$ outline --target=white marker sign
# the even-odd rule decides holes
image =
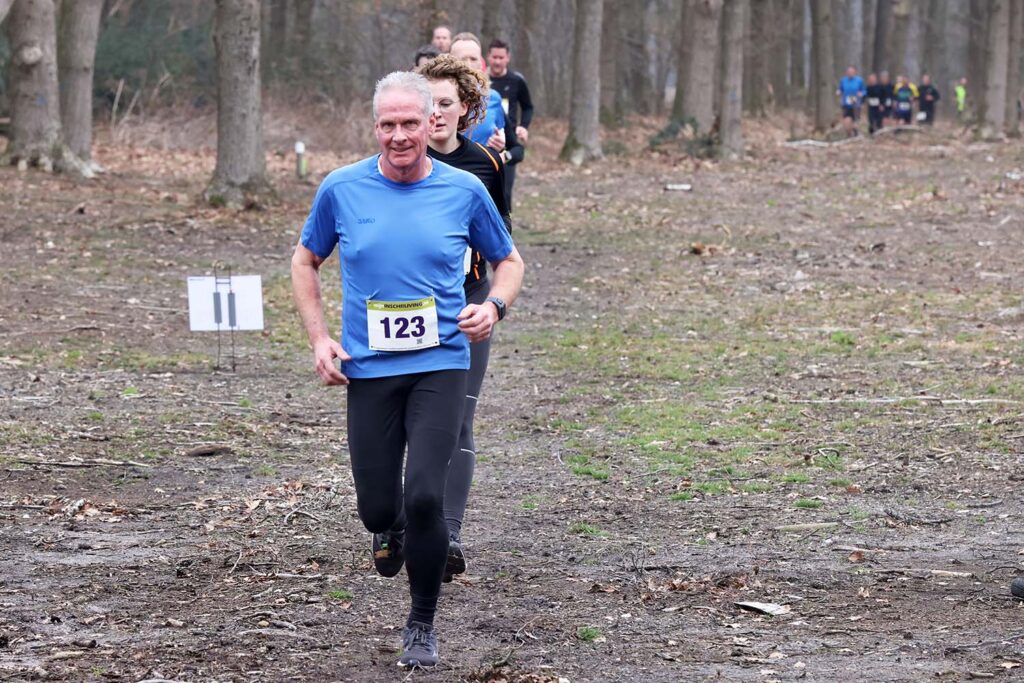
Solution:
[[[256,275],[244,276],[200,276],[188,277],[189,316],[190,330],[197,331],[262,330],[264,326],[261,281],[261,277]]]

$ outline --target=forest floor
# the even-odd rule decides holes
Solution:
[[[753,154],[743,163],[695,162],[676,150],[643,150],[643,132],[611,139],[608,161],[580,171],[554,162],[560,130],[538,126],[532,154],[518,174],[514,233],[529,269],[523,295],[497,336],[477,421],[480,461],[465,528],[469,572],[444,588],[437,622],[443,660],[436,672],[400,673],[394,663],[408,599],[405,580],[375,576],[355,506],[345,438],[343,390],[319,387],[290,296],[289,257],[316,186],[290,179],[291,159],[270,155],[279,202],[256,211],[213,210],[194,203],[214,164],[210,152],[101,145],[98,156],[109,172],[92,182],[0,170],[0,680],[123,681],[454,681],[548,683],[560,681],[1019,680],[1024,662],[1024,607],[1009,597],[1008,581],[1024,568],[1024,348],[1022,342],[1024,163],[1019,144],[967,143],[946,128],[825,148],[784,148],[779,132],[752,130]],[[188,332],[185,276],[210,274],[217,260],[263,278],[266,330],[236,334],[237,372],[216,369],[216,335]],[[332,319],[339,308],[336,265],[325,268]],[[773,617],[737,607],[743,601],[777,604],[783,613]],[[313,158],[317,178],[342,159]]]

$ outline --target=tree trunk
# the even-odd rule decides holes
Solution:
[[[970,0],[969,18],[967,91],[969,104],[975,125],[982,121],[986,95],[987,57],[990,6],[988,0]]]
[[[1008,53],[1007,68],[1007,92],[1004,119],[1004,130],[1009,137],[1020,137],[1019,113],[1018,108],[1021,94],[1020,81],[1020,55],[1022,36],[1022,9],[1024,9],[1024,0],[1006,0],[1009,4]]]
[[[544,63],[539,54],[539,47],[542,43],[542,20],[543,14],[540,0],[520,0],[518,8],[518,18],[517,25],[519,29],[518,43],[512,57],[514,68],[522,73],[528,82],[532,101],[539,111],[546,110],[547,100],[543,78],[535,65]]]
[[[12,6],[13,0],[0,0],[0,23],[2,23],[7,15]]]
[[[890,25],[892,21],[892,0],[877,0],[874,27],[872,70],[877,72],[886,71],[891,71],[895,68],[890,64],[890,56],[888,52]]]
[[[742,118],[742,105],[744,30],[745,19],[748,9],[748,0],[725,0],[722,15],[722,68],[720,76],[720,100],[721,112],[720,121],[721,155],[728,157],[738,157],[743,155],[744,147],[741,122]]]
[[[620,16],[620,8],[630,11],[618,3],[613,2],[603,9],[601,40],[602,49],[600,55],[601,91],[601,120],[619,123],[623,113],[619,108],[621,101],[619,94],[625,74],[625,44],[622,27],[623,17]]]
[[[789,102],[788,72],[789,42],[787,32],[774,31],[771,37],[769,64],[768,68],[772,92],[772,100],[776,108],[788,106]],[[793,0],[773,0],[770,10],[773,25],[777,27],[784,27],[788,24],[791,14],[790,5]]]
[[[805,35],[806,29],[805,20],[806,0],[793,0],[791,9],[790,38],[790,86],[795,91],[803,91],[806,86],[805,70],[806,66],[805,55]]]
[[[767,0],[760,0],[752,3],[750,10],[751,18],[745,27],[744,64],[742,70],[744,80],[742,92],[745,110],[753,116],[763,117],[767,110],[766,102],[767,66],[768,52],[766,48],[773,39],[769,24],[769,8]]]
[[[576,0],[573,60],[572,96],[570,110],[568,134],[559,157],[578,166],[586,161],[603,158],[600,137],[599,110],[600,106],[600,62],[601,46],[600,41],[602,21],[603,0]]]
[[[988,46],[986,52],[986,87],[983,100],[982,128],[981,132],[984,138],[994,137],[1002,133],[1006,122],[1007,76],[1009,56],[1010,14],[1009,0],[991,0],[989,8]]]
[[[835,92],[832,40],[831,0],[811,0],[812,44],[812,59],[815,65],[812,87],[814,107],[814,125],[816,131],[824,132],[830,128],[833,120],[835,104]]]
[[[679,23],[677,41],[675,45],[676,57],[676,84],[672,110],[672,120],[681,122],[685,115],[684,88],[683,84],[689,69],[689,62],[693,51],[692,46],[692,19],[689,0],[681,0],[680,4]]]
[[[10,140],[5,158],[8,163],[18,163],[20,167],[34,164],[47,171],[60,170],[71,154],[62,144],[56,58],[56,29],[55,6],[53,0],[14,0],[7,22],[7,36],[11,56],[8,67],[9,96],[11,104]]]
[[[286,54],[288,42],[287,32],[288,18],[288,0],[270,0],[270,12],[268,49],[267,54],[269,63],[267,65],[269,73],[275,78],[280,75],[282,63]]]
[[[888,36],[887,54],[889,58],[890,70],[906,74],[912,80],[916,80],[916,75],[908,73],[909,64],[907,63],[908,45],[910,34],[910,21],[913,4],[912,0],[895,0],[892,5],[892,28]]]
[[[294,12],[294,25],[291,38],[291,73],[298,76],[308,74],[308,67],[311,61],[310,57],[313,49],[312,42],[313,30],[312,21],[314,6],[314,0],[293,0]]]
[[[922,56],[922,66],[923,72],[940,77],[933,79],[942,88],[945,81],[939,80],[946,74],[945,59],[945,38],[947,15],[947,0],[929,0],[925,26],[925,35]]]
[[[719,24],[721,16],[722,0],[688,0],[689,4],[688,16],[691,24],[691,53],[687,61],[687,70],[683,75],[683,119],[691,118],[695,124],[695,132],[699,135],[709,135],[714,124],[715,70],[718,53]]]
[[[862,49],[860,59],[865,70],[874,71],[876,68],[873,62],[876,11],[876,0],[863,0],[862,5]]]
[[[61,121],[64,138],[70,150],[84,162],[91,163],[91,148],[93,121],[92,112],[93,76],[95,56],[103,4],[103,0],[76,0],[63,2],[60,11],[58,50],[58,75]]]
[[[214,39],[217,63],[218,107],[217,121],[218,139],[216,168],[206,192],[207,200],[214,204],[237,207],[254,204],[257,195],[271,191],[265,173],[265,161],[263,148],[259,48],[260,0],[217,0],[214,23]]]

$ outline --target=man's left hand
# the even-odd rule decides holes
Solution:
[[[473,343],[487,340],[491,335],[493,328],[498,319],[497,307],[487,301],[483,305],[469,304],[457,316],[459,328],[468,338]]]
[[[516,126],[516,135],[518,139],[521,143],[525,145],[528,141],[529,135],[528,129],[522,126]]]

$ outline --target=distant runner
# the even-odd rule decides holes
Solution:
[[[487,60],[492,89],[501,95],[503,108],[515,131],[519,142],[523,145],[527,145],[529,137],[528,129],[534,115],[534,108],[527,83],[522,74],[509,69],[510,49],[508,43],[499,39],[493,39],[489,46]],[[511,160],[506,170],[506,191],[510,208],[516,169],[518,164],[515,160]]]
[[[955,87],[954,91],[956,100],[956,104],[958,117],[961,123],[965,122],[966,116],[967,86],[968,82],[966,78],[961,78]]]
[[[433,29],[431,44],[438,49],[439,53],[449,53],[452,42],[452,35],[450,27],[443,25],[439,25]]]
[[[843,115],[843,126],[848,135],[857,135],[855,123],[858,119],[862,100],[865,94],[865,84],[863,80],[857,73],[856,67],[849,65],[846,75],[841,80],[836,92],[840,97]]]
[[[868,110],[869,133],[873,134],[877,131],[883,128],[886,110],[884,102],[887,98],[887,91],[886,87],[879,83],[876,74],[873,73],[868,75],[866,91],[866,102]]]
[[[897,121],[909,126],[912,122],[914,102],[916,98],[916,87],[907,81],[906,77],[902,75],[898,75],[894,89],[894,115]]]
[[[923,123],[927,125],[933,125],[935,113],[935,103],[940,100],[940,95],[938,90],[932,84],[929,74],[923,74],[921,80],[921,85],[919,89],[919,109],[924,115],[924,119]]]

